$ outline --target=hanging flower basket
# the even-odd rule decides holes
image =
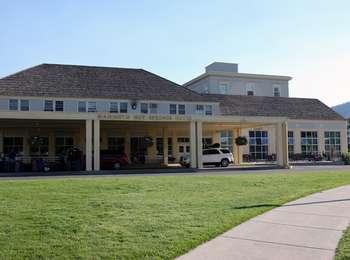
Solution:
[[[238,136],[235,140],[236,145],[238,146],[242,146],[247,145],[248,141],[246,137],[244,136]]]

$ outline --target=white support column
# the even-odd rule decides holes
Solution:
[[[85,140],[86,144],[85,145],[86,163],[86,171],[92,171],[92,121],[93,120],[90,119],[86,120],[85,131],[86,129]]]
[[[168,166],[168,130],[167,128],[163,128],[163,157],[163,162],[164,166]]]
[[[95,171],[99,171],[100,169],[100,121],[99,119],[95,119],[94,122],[94,169]]]
[[[190,124],[190,152],[191,168],[197,168],[197,159],[196,136],[196,123],[193,121],[191,121]]]
[[[319,154],[323,154],[325,151],[325,132],[323,128],[322,130],[318,130],[317,132],[318,140],[318,152]]]
[[[203,151],[202,153],[203,148],[202,135],[203,135],[202,122],[198,121],[197,123],[196,121],[196,128],[197,150],[197,168],[203,168],[203,159],[202,161]]]
[[[240,148],[237,144],[236,146],[235,140],[239,135],[240,137],[240,128],[239,130],[238,128],[233,130],[233,148],[234,164],[236,165],[240,165],[242,162],[242,158],[241,158],[242,153]]]
[[[276,148],[277,164],[281,166],[286,168],[289,167],[288,152],[288,127],[287,122],[282,122],[284,123],[278,123],[276,126]]]
[[[344,127],[345,128],[342,128],[340,135],[341,141],[340,139],[341,145],[341,153],[344,154],[342,153],[347,153],[348,151],[348,143],[347,126],[347,122]]]

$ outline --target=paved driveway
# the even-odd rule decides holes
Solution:
[[[104,177],[123,177],[138,176],[142,177],[149,176],[190,176],[213,175],[224,175],[247,174],[259,174],[282,173],[288,173],[292,174],[308,172],[336,171],[343,172],[350,172],[350,166],[342,165],[330,165],[328,166],[325,165],[321,166],[296,166],[291,169],[282,169],[275,166],[273,167],[237,168],[206,168],[198,170],[183,169],[159,170],[160,169],[152,170],[148,169],[143,171],[141,170],[132,171],[134,170],[120,172],[116,171],[109,171],[93,172],[89,173],[85,172],[72,172],[50,173],[43,174],[38,172],[38,176],[29,175],[27,176],[11,176],[11,174],[0,175],[0,180],[15,179],[29,179],[52,178],[61,178]]]

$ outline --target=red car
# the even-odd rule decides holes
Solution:
[[[129,164],[129,161],[127,155],[123,152],[121,153],[117,151],[109,150],[101,150],[100,153],[100,164],[101,170],[111,170],[118,169],[121,167],[123,167]]]

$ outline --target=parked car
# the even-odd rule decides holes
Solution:
[[[214,165],[218,167],[220,166],[225,167],[229,166],[229,164],[234,162],[233,155],[230,151],[230,150],[223,148],[213,148],[209,149],[204,149],[203,152],[203,156],[202,161],[203,159],[203,165]],[[191,164],[190,157],[189,155],[185,155],[180,157],[180,164],[184,167],[189,168]]]
[[[203,165],[214,165],[218,167],[221,166],[221,167],[225,167],[229,166],[230,163],[233,163],[234,159],[233,160],[233,155],[230,151],[230,150],[223,148],[214,148],[210,149],[204,149],[203,152]]]
[[[100,153],[100,165],[102,170],[110,170],[117,169],[121,167],[125,166],[129,164],[128,158],[126,154],[127,153],[110,150],[101,150]]]

